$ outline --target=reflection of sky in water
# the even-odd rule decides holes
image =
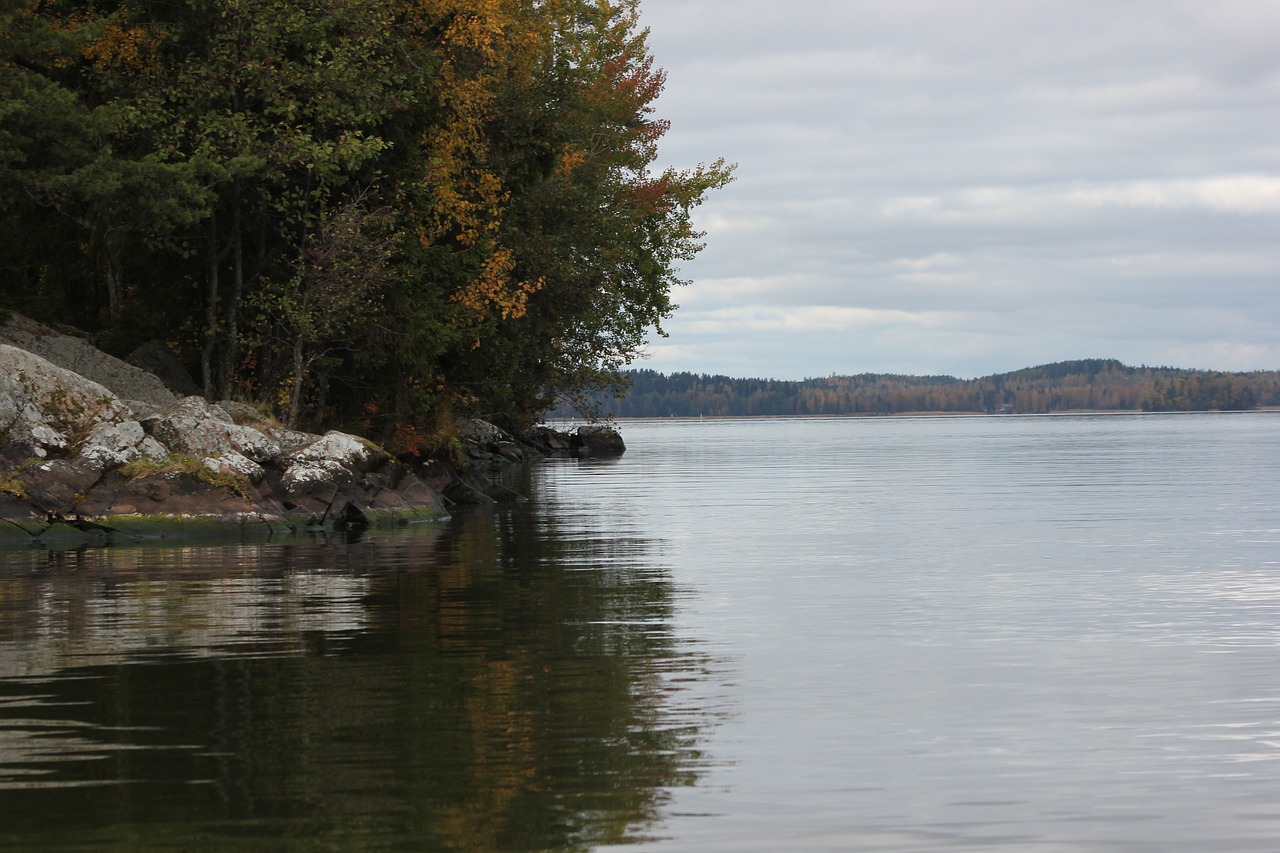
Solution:
[[[628,425],[628,460],[658,499],[640,503],[639,526],[667,532],[662,559],[690,590],[677,609],[677,625],[708,642],[708,654],[734,659],[738,708],[705,745],[713,760],[700,786],[675,792],[666,832],[674,850],[1010,850],[1134,851],[1272,850],[1280,830],[1280,597],[1277,593],[1280,446],[1275,415],[1243,416],[805,420],[787,422],[643,423]],[[570,499],[592,491],[569,476],[556,481]]]
[[[185,578],[168,572],[140,577],[136,572],[119,579],[111,577],[109,563],[95,580],[42,584],[29,615],[22,619],[29,624],[20,639],[0,638],[0,678],[40,675],[68,667],[116,664],[131,655],[150,653],[204,655],[218,654],[228,647],[258,642],[299,649],[303,635],[316,632],[335,634],[360,630],[368,618],[360,599],[369,591],[368,578],[338,573],[292,573],[282,577]]]

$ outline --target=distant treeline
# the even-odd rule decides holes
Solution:
[[[1131,367],[1113,359],[1089,359],[1055,363],[965,381],[949,376],[914,376],[890,374],[865,374],[790,381],[738,378],[682,372],[666,375],[650,370],[629,371],[631,387],[624,398],[594,398],[600,414],[616,417],[767,416],[885,414],[927,412],[1044,413],[1073,410],[1187,411],[1208,410],[1241,410],[1280,405],[1280,371],[1228,373],[1155,367]],[[548,416],[568,418],[580,413],[564,403]]]

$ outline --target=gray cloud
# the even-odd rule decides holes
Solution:
[[[1280,27],[1280,5],[1255,2],[1025,2],[1021,0],[896,2],[645,0],[644,23],[652,28],[651,47],[670,78],[658,112],[674,124],[661,153],[664,160],[684,167],[722,155],[740,164],[738,181],[700,207],[699,224],[708,231],[708,249],[683,272],[692,283],[675,296],[681,307],[645,367],[792,378],[867,370],[977,375],[1065,358],[1115,356],[1131,362],[1231,369],[1280,368],[1280,112],[1280,54],[1272,42]]]

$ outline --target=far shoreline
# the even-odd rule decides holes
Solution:
[[[961,412],[913,412],[822,414],[756,415],[681,415],[634,417],[628,416],[611,416],[599,420],[608,423],[641,423],[681,421],[812,420],[876,420],[942,418],[1004,418],[1017,417],[1028,418],[1131,415],[1144,416],[1221,414],[1228,415],[1280,412],[1280,406],[1262,406],[1251,409],[1227,409],[1168,411],[1076,409],[1047,412],[1010,412],[1004,413],[975,411]],[[548,424],[583,424],[591,422],[585,418],[547,418],[544,422]]]

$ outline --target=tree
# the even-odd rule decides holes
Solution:
[[[373,320],[378,313],[383,288],[394,275],[392,262],[402,236],[391,230],[391,211],[388,207],[368,208],[368,190],[348,198],[335,207],[321,211],[316,229],[304,236],[289,280],[266,284],[254,298],[262,325],[261,342],[267,352],[289,353],[287,373],[279,387],[279,400],[287,409],[286,425],[294,429],[303,410],[304,392],[317,364],[349,344],[360,326]]]
[[[493,157],[512,196],[497,236],[513,252],[515,280],[534,283],[519,314],[491,319],[474,347],[445,356],[481,398],[484,411],[517,418],[550,406],[557,396],[587,389],[617,386],[621,371],[638,353],[648,330],[657,330],[674,309],[670,291],[681,284],[676,267],[701,249],[701,233],[692,228],[691,213],[708,191],[728,184],[733,169],[720,162],[688,170],[651,171],[667,123],[653,119],[653,104],[666,80],[647,51],[647,30],[639,29],[637,0],[564,0],[543,5],[533,77],[511,80],[491,131]]]
[[[319,5],[286,0],[57,0],[0,0],[0,190],[0,217],[18,238],[0,250],[5,298],[45,319],[72,320],[111,339],[120,350],[162,334],[199,370],[207,396],[273,397],[292,421],[322,408],[385,433],[466,414],[488,414],[515,428],[535,418],[558,396],[610,385],[672,310],[679,265],[702,247],[690,216],[707,192],[729,182],[732,170],[721,161],[691,169],[656,170],[657,144],[668,126],[652,114],[666,78],[648,51],[637,0],[331,0]]]

